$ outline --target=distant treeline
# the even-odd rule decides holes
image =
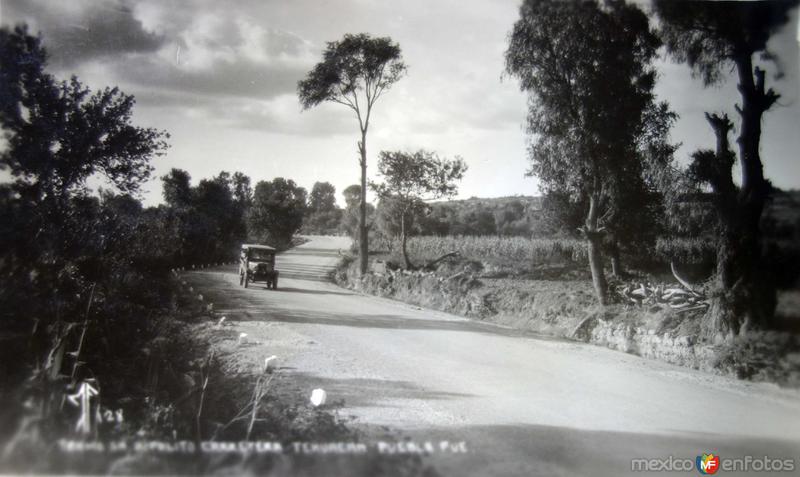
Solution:
[[[406,226],[416,236],[485,236],[580,239],[579,228],[582,224],[584,204],[564,195],[552,193],[544,196],[515,196],[495,198],[473,198],[429,203],[406,219]],[[684,263],[714,265],[716,251],[713,241],[708,239],[714,228],[714,212],[707,194],[688,195],[672,205],[678,209],[672,213],[654,213],[648,230],[635,232],[639,247],[626,250],[627,255],[641,253],[639,259],[674,260]],[[327,183],[316,183],[315,190],[326,192],[326,201],[309,199],[300,232],[311,234],[347,234],[356,239],[357,211],[360,187],[354,184],[345,190],[346,207],[341,208],[336,205],[333,186]],[[762,220],[767,246],[778,246],[784,251],[794,248],[791,243],[800,240],[800,191],[784,191],[776,190]],[[371,240],[375,240],[379,248],[392,247],[391,242],[399,238],[400,226],[392,199],[378,201],[377,208],[368,203],[368,219]]]

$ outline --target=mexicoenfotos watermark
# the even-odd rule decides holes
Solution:
[[[753,456],[749,455],[740,457],[723,458],[716,454],[707,454],[703,453],[693,460],[688,458],[678,458],[671,456],[664,458],[637,458],[631,460],[631,472],[690,472],[696,470],[702,475],[713,475],[718,471],[757,472],[792,472],[797,468],[794,459],[790,458],[779,459],[766,456]]]

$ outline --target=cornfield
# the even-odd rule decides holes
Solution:
[[[586,241],[580,239],[558,238],[537,238],[490,236],[415,236],[408,239],[408,252],[413,259],[430,260],[450,252],[458,252],[464,257],[485,262],[538,264],[558,262],[566,260],[584,264],[588,262]],[[672,261],[687,264],[715,263],[715,251],[712,241],[702,238],[675,238],[659,237],[656,243],[654,256],[668,263]],[[400,251],[399,240],[393,240],[389,249]]]
[[[714,246],[714,242],[708,238],[675,238],[659,237],[656,242],[655,252],[657,256],[661,257],[666,262],[675,261],[688,264],[693,263],[697,264],[704,263],[714,263],[716,258],[716,250]]]
[[[409,238],[408,246],[410,256],[425,259],[432,259],[453,251],[459,252],[462,256],[472,259],[484,261],[522,262],[529,263],[541,263],[564,260],[571,260],[577,262],[583,262],[587,260],[586,244],[583,240],[571,239],[548,239],[516,237],[484,236],[418,236]]]

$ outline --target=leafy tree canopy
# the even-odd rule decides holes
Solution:
[[[406,247],[407,237],[411,230],[411,218],[425,207],[424,201],[453,196],[457,191],[457,181],[461,180],[467,169],[466,163],[460,158],[450,160],[441,158],[435,153],[422,150],[413,153],[382,151],[380,155],[378,170],[383,179],[383,183],[371,183],[373,188],[385,203],[385,210],[395,214],[402,241],[402,250],[407,269],[411,266]],[[391,230],[391,226],[384,229]]]
[[[669,51],[677,59],[690,65],[695,76],[701,77],[706,84],[720,83],[732,64],[760,52],[765,60],[777,59],[768,49],[768,40],[789,21],[789,11],[797,7],[798,0],[764,1],[682,1],[656,0],[655,5],[656,12],[661,20],[661,35]]]
[[[310,194],[308,207],[310,212],[324,212],[334,210],[336,209],[336,199],[335,195],[336,189],[330,182],[316,182],[313,186]]]
[[[520,80],[521,88],[531,94],[527,129],[534,137],[530,150],[532,165],[529,173],[538,177],[547,188],[579,194],[586,194],[598,179],[603,183],[635,166],[632,153],[644,128],[645,111],[654,103],[653,88],[657,74],[650,64],[660,45],[659,39],[650,29],[647,16],[636,7],[620,2],[608,2],[601,6],[593,2],[556,2],[528,0],[520,8],[521,19],[514,25],[506,55],[506,71]]]
[[[371,184],[379,196],[394,196],[406,201],[416,200],[420,201],[433,200],[454,195],[457,191],[457,183],[463,176],[467,169],[466,163],[460,157],[450,160],[441,158],[434,152],[420,150],[413,153],[398,151],[381,151],[378,165],[379,175],[383,177],[383,182]]]
[[[253,194],[250,177],[240,172],[235,172],[232,177],[232,189],[234,201],[242,208],[249,207],[252,201]]]
[[[302,226],[306,204],[307,194],[305,189],[296,185],[293,180],[278,177],[271,181],[261,181],[256,185],[252,206],[248,215],[248,230],[252,237],[258,241],[276,246],[284,246],[288,244],[293,236]]]
[[[343,190],[343,194],[345,199],[346,208],[353,208],[357,207],[361,199],[361,186],[357,184],[354,184],[349,186]]]
[[[354,110],[362,121],[361,112],[370,110],[381,94],[393,85],[406,72],[406,65],[402,62],[400,46],[387,37],[373,38],[369,35],[363,33],[355,35],[348,34],[340,41],[329,42],[323,56],[323,60],[315,66],[305,79],[298,83],[298,94],[303,108],[307,109],[326,101],[330,101],[342,104]],[[364,95],[366,102],[359,103],[359,92]],[[361,124],[364,130],[368,115]]]
[[[152,158],[162,155],[168,146],[168,133],[151,128],[141,128],[131,124],[134,97],[110,87],[93,93],[74,76],[68,81],[60,82],[44,71],[47,55],[40,38],[31,36],[25,26],[18,26],[12,30],[0,28],[0,121],[6,146],[0,155],[0,167],[9,168],[16,181],[16,187],[37,201],[49,197],[67,197],[70,193],[85,192],[87,179],[96,173],[103,175],[118,189],[124,192],[136,192],[152,171],[150,164]]]
[[[192,194],[190,183],[191,178],[188,172],[182,169],[172,168],[169,173],[161,177],[162,183],[162,194],[165,201],[170,206],[175,207],[188,206],[192,200],[191,194]]]

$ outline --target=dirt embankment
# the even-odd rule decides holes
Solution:
[[[639,307],[612,305],[602,309],[595,304],[590,282],[576,270],[542,270],[539,276],[515,277],[487,269],[477,262],[454,260],[439,264],[435,271],[426,272],[420,271],[388,270],[381,266],[372,266],[372,272],[359,278],[356,262],[343,263],[334,275],[334,279],[340,286],[364,293],[380,296],[518,329],[587,342],[644,357],[714,373],[757,381],[774,382],[784,386],[800,387],[800,337],[791,334],[776,332],[752,333],[727,344],[719,345],[698,341],[699,314],[679,314],[665,306]]]

